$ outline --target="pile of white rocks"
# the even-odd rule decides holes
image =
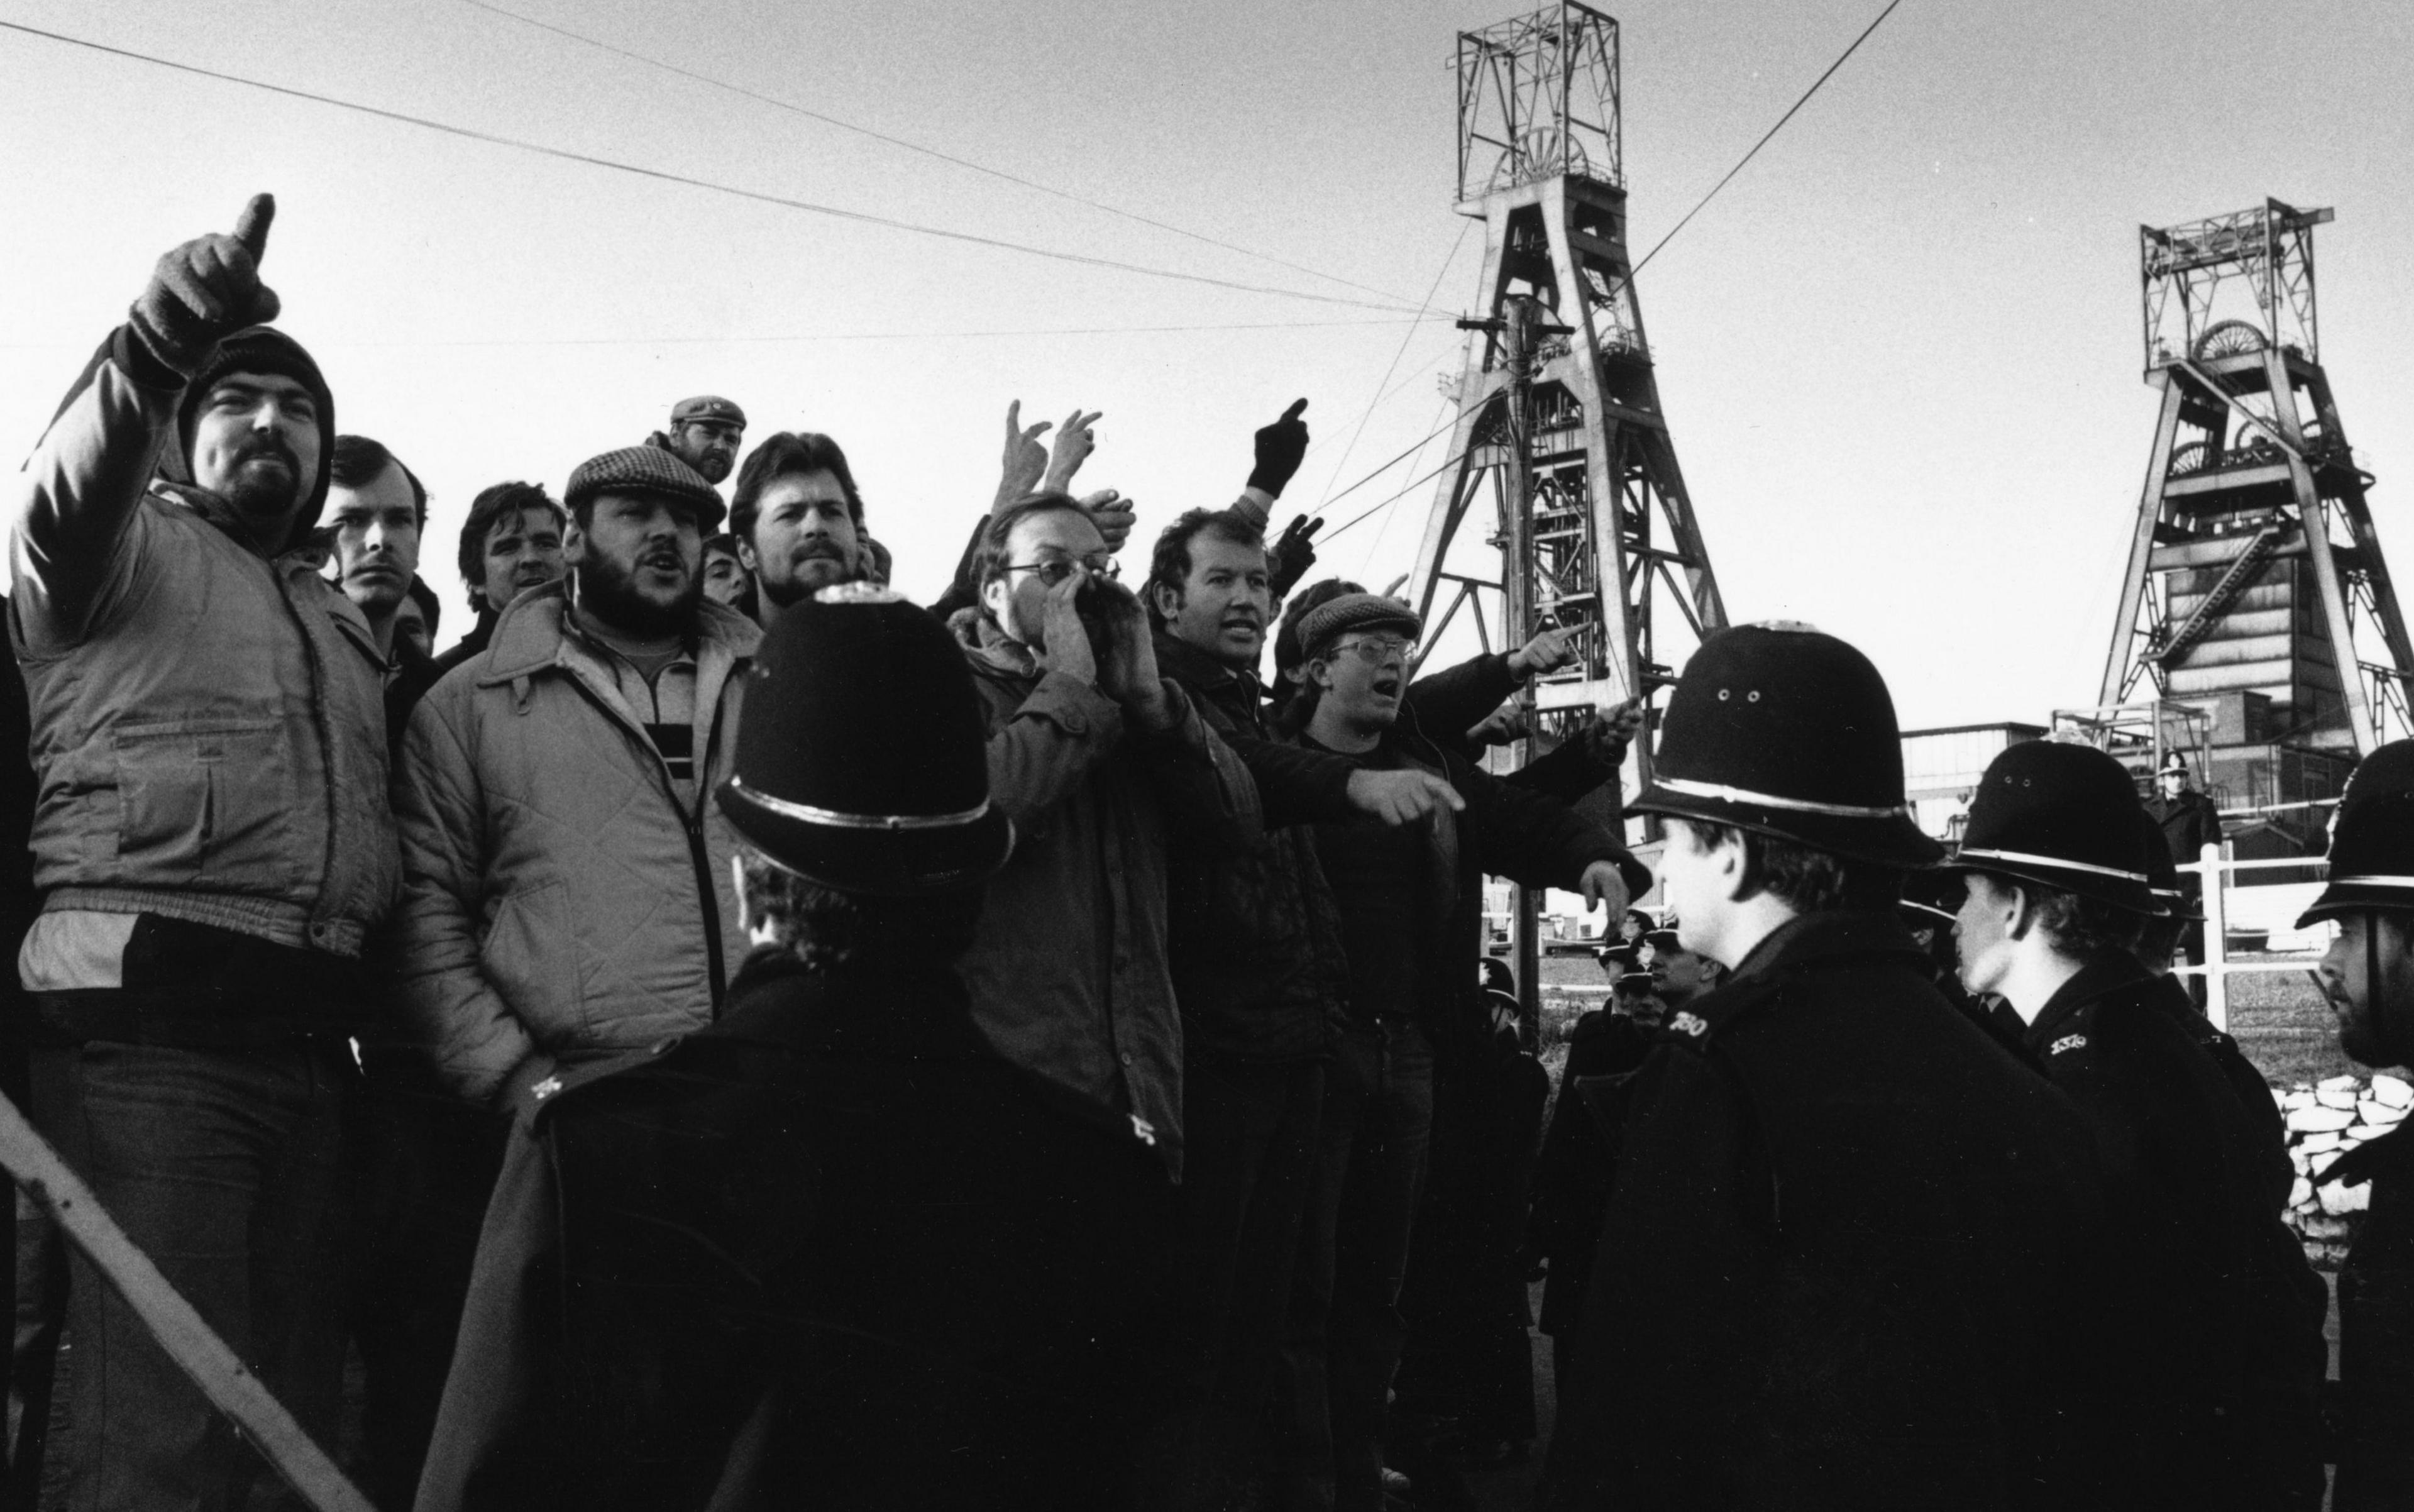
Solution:
[[[2311,1262],[2331,1268],[2344,1259],[2359,1216],[2369,1207],[2369,1182],[2350,1186],[2323,1180],[2324,1173],[2347,1151],[2393,1130],[2414,1110],[2414,1085],[2384,1072],[2368,1078],[2342,1075],[2273,1092],[2286,1121],[2290,1157],[2297,1174],[2286,1218],[2302,1239]]]

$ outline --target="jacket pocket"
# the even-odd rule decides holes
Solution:
[[[118,798],[118,856],[125,884],[138,886],[209,885],[259,895],[283,895],[295,888],[305,861],[294,853],[292,803],[297,802],[282,722],[268,719],[120,723],[111,733]]]
[[[580,995],[566,883],[550,881],[507,894],[499,905],[481,946],[481,964],[488,982],[516,1012],[541,1046],[555,1050],[580,1030]]]

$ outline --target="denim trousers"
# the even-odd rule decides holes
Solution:
[[[1433,1052],[1427,1038],[1412,1020],[1353,1024],[1341,1040],[1327,1075],[1317,1164],[1311,1179],[1292,1295],[1292,1310],[1277,1380],[1277,1505],[1287,1509],[1378,1512],[1382,1502],[1383,1439],[1388,1396],[1406,1334],[1398,1302],[1428,1149],[1433,1110]]]
[[[291,1039],[243,1049],[204,1049],[93,1040],[75,1047],[36,1050],[33,1071],[37,1120],[130,1239],[323,1447],[335,1444],[345,1343],[343,1314],[347,1120],[357,1071],[341,1039]],[[275,1479],[79,1251],[73,1258],[67,1321],[73,1349],[68,1512],[216,1512],[243,1506],[252,1481]]]

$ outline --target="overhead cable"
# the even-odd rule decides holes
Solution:
[[[0,21],[0,29],[196,76],[235,84],[485,143],[817,215],[1067,262],[1235,291],[1405,315],[1420,313],[1411,307],[1254,284],[1003,240],[738,187],[514,138],[193,65],[16,22]]]
[[[1886,6],[1784,113],[1700,201],[1631,268],[1626,282],[1630,281],[1766,145],[1894,11],[1902,0],[1890,0]]]
[[[1145,226],[1399,303],[1400,295],[1152,217],[849,121],[602,40],[589,35],[481,0],[463,0],[464,4],[647,67],[652,67],[849,132]]]
[[[1359,418],[1349,442],[1327,482],[1327,495],[1317,506],[1319,511],[1330,500],[1331,490],[1346,465],[1374,412],[1388,396],[1387,386],[1416,333],[1417,326],[1413,324],[1406,333],[1389,366],[1375,386],[1377,393]],[[1473,221],[1462,219],[1458,235],[1420,305],[1429,308],[1441,282],[1462,248]]]

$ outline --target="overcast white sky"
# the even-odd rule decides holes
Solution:
[[[1886,672],[1907,726],[2022,718],[2093,700],[2153,412],[2139,369],[2136,230],[2280,199],[2339,210],[2317,236],[2324,356],[2388,546],[2414,572],[2414,280],[2392,272],[2414,243],[2414,6],[2221,0],[2005,6],[1908,0],[1816,100],[1638,280],[1673,432],[1734,617],[1807,619],[1860,643]],[[1228,502],[1247,471],[1249,432],[1303,394],[1319,443],[1286,502],[1309,507],[1438,424],[1435,375],[1459,362],[1458,333],[1336,305],[1203,287],[941,241],[489,146],[0,31],[0,445],[29,449],[85,352],[124,312],[161,249],[231,221],[255,189],[280,200],[265,272],[335,385],[341,426],[387,441],[435,492],[425,573],[459,613],[450,563],[459,519],[478,487],[512,476],[559,486],[583,457],[642,438],[684,394],[719,391],[745,406],[755,429],[822,428],[844,443],[908,591],[935,591],[993,484],[1006,402],[1052,419],[1077,405],[1107,412],[1084,482],[1137,496],[1144,538],[1183,507]],[[1472,297],[1483,235],[1453,216],[1453,33],[1506,18],[1517,7],[1409,0],[970,7],[907,0],[843,7],[753,0],[507,0],[518,9],[705,74],[1403,296],[1461,310]],[[292,0],[0,1],[0,19],[563,148],[798,199],[1230,280],[1353,298],[1349,289],[1011,187],[542,33],[460,0],[395,7]],[[1625,4],[1627,172],[1637,252],[1673,224],[1878,10],[1883,0]],[[1335,541],[1321,566],[1381,583],[1408,567],[1429,486]],[[1336,523],[1413,476],[1404,468],[1336,505]],[[1405,352],[1354,446],[1350,433]]]

